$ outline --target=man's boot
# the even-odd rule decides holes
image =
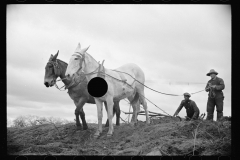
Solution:
[[[213,122],[213,113],[211,113],[207,112],[207,116],[206,120],[212,120]]]
[[[223,112],[217,112],[217,121],[219,121],[223,116]]]

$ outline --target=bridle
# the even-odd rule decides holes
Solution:
[[[57,62],[52,61],[52,60],[51,58],[47,64],[52,64],[54,68],[54,72],[56,76],[60,76],[60,71],[57,71],[59,69],[60,70],[60,68],[59,68],[57,60],[55,61]],[[59,75],[57,75],[57,72],[59,72]]]
[[[83,54],[79,52],[74,52],[78,54],[74,54],[71,56],[76,56],[78,57],[74,59],[77,60],[81,59],[80,60],[79,65],[80,66],[78,70],[76,72],[77,75],[78,73],[82,68],[83,61],[84,62],[86,66],[85,58],[85,54]],[[86,76],[87,75],[89,75],[101,72],[99,69],[100,68],[101,64],[99,64],[99,67],[98,67],[93,71],[89,73],[84,73],[84,71],[81,72]],[[98,71],[98,72],[95,71],[99,70]]]
[[[77,60],[81,59],[80,60],[79,66],[80,66],[76,73],[77,75],[78,73],[78,71],[82,69],[82,67],[83,61],[86,65],[85,60],[85,54],[83,54],[79,52],[74,52],[78,54],[75,54],[71,55],[74,56],[78,57],[74,59]]]
[[[85,80],[86,76],[82,81],[76,82],[76,77],[75,75],[69,85],[65,86],[67,85],[65,85],[60,88],[58,86],[56,82],[60,81],[64,81],[63,80],[68,78],[66,77],[62,79],[56,80],[55,79],[55,84],[54,84],[56,88],[60,90],[61,91],[64,91],[69,88],[77,85],[80,83],[81,83]],[[56,60],[56,62],[51,59],[53,58],[50,58],[49,62],[46,64],[52,64],[54,68],[54,72],[55,76],[60,77],[61,71],[61,70],[58,64],[58,60]],[[64,90],[61,90],[64,86],[65,87]],[[79,77],[82,76],[78,74],[77,76]]]
[[[56,58],[56,61],[53,61],[52,58],[53,57],[51,57],[48,62],[47,64],[49,64],[53,65],[54,69],[54,74],[56,77],[60,77],[61,71],[61,70],[58,64],[58,60]],[[60,89],[62,88],[65,86],[63,86],[60,88],[57,86],[56,82],[61,81],[67,78],[59,79],[61,80],[56,80],[57,78],[53,81],[55,81],[55,84],[54,84],[56,88],[60,90],[61,91],[65,91]]]

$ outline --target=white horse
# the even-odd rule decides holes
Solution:
[[[144,89],[143,85],[145,81],[145,77],[143,72],[140,67],[136,65],[131,63],[132,64],[127,64],[115,69],[118,71],[111,70],[105,68],[105,79],[107,83],[108,87],[107,91],[105,95],[101,97],[94,97],[97,106],[98,120],[98,129],[94,136],[95,138],[99,136],[102,131],[102,110],[103,102],[105,101],[107,102],[108,112],[107,111],[109,122],[109,130],[106,137],[112,136],[113,132],[113,126],[112,122],[113,112],[112,114],[113,108],[113,101],[128,98],[133,108],[133,118],[132,119],[134,122],[130,124],[136,123],[137,117],[137,109],[141,102],[143,106],[145,111],[146,117],[146,124],[151,124],[149,119],[147,103],[145,99]],[[93,78],[97,76],[97,74],[90,74],[98,70],[99,64],[91,55],[86,52],[89,47],[82,49],[80,43],[79,43],[75,51],[70,60],[69,64],[65,73],[66,77],[71,78],[78,72],[82,70],[85,74],[88,82]],[[124,72],[126,73],[119,73]]]

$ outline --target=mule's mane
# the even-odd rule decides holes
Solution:
[[[94,60],[95,60],[96,63],[98,63],[91,55],[86,52],[85,51],[86,54]]]
[[[59,61],[67,65],[69,65],[67,63],[59,59],[56,59]]]

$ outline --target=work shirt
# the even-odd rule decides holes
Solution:
[[[182,100],[176,112],[178,114],[181,110],[183,107],[184,106],[186,110],[187,115],[188,117],[193,119],[197,119],[199,115],[199,110],[195,102],[194,101],[189,99],[188,101]]]
[[[214,92],[215,94],[215,98],[220,98],[224,97],[222,90],[226,87],[225,86],[223,79],[220,78],[216,76],[214,79],[209,80],[207,84],[205,88],[206,91],[210,93],[207,95],[210,97],[214,97]],[[216,88],[212,88],[213,90],[213,92],[209,92],[211,90],[206,88],[210,87],[209,86],[209,85],[208,83],[211,83],[211,85],[216,85]]]

